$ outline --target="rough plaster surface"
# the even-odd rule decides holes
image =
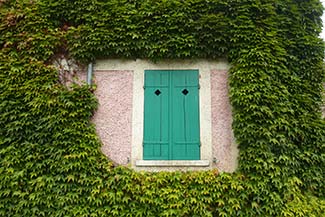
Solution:
[[[98,60],[95,65],[95,82],[98,87],[96,93],[100,103],[99,108],[94,118],[98,134],[103,143],[102,152],[118,164],[127,164],[129,158],[132,167],[137,170],[159,171],[162,170],[168,171],[183,170],[200,170],[209,169],[216,167],[223,171],[233,171],[237,165],[237,149],[235,144],[231,127],[232,120],[231,113],[231,108],[228,96],[227,73],[229,66],[226,61],[191,60],[163,61],[156,63],[145,60]],[[201,150],[201,160],[205,160],[209,162],[209,166],[199,167],[194,162],[192,167],[190,162],[186,167],[178,166],[145,166],[137,167],[136,162],[142,159],[143,114],[144,96],[143,86],[144,84],[144,69],[198,69],[200,74],[200,128]],[[218,159],[218,163],[213,163],[214,158]]]
[[[99,101],[99,106],[93,118],[93,122],[95,123],[97,132],[103,144],[102,149],[103,153],[107,156],[114,162],[122,165],[127,164],[131,156],[132,108],[133,82],[133,72],[130,70],[96,70],[94,73],[94,82],[98,85],[95,93]]]
[[[213,154],[217,161],[216,165],[220,170],[225,171],[231,172],[235,170],[237,166],[237,162],[238,150],[236,146],[232,129],[232,115],[231,108],[228,91],[228,75],[227,70],[211,70],[211,93],[212,115],[212,132]]]

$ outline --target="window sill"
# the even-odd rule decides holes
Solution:
[[[210,165],[210,164],[209,160],[137,160],[136,163],[136,167],[209,167]]]

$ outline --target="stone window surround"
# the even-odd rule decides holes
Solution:
[[[228,70],[229,66],[225,60],[170,60],[160,61],[156,63],[146,60],[142,60],[138,59],[133,61],[125,60],[109,59],[111,60],[96,60],[95,70],[133,70],[133,96],[132,119],[132,138],[131,157],[130,162],[132,167],[137,170],[160,170],[165,167],[165,168],[176,167],[175,170],[183,167],[187,169],[211,169],[213,163],[216,159],[212,155],[212,133],[211,106],[211,81],[210,76],[212,70]],[[187,69],[195,69],[199,70],[199,79],[200,89],[199,93],[200,115],[200,122],[201,160],[197,161],[162,161],[156,160],[154,161],[142,160],[143,148],[142,144],[143,138],[144,101],[144,70],[185,70]]]

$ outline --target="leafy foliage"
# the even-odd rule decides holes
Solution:
[[[324,187],[325,161],[325,125],[320,113],[322,85],[324,78],[324,42],[318,38],[321,28],[322,6],[318,0],[299,1],[295,0],[234,0],[228,1],[208,0],[135,0],[81,0],[77,1],[55,0],[2,0],[0,4],[0,117],[0,216],[322,216],[325,212]],[[84,63],[102,57],[163,59],[168,58],[210,58],[227,57],[232,65],[230,76],[231,97],[234,119],[233,127],[240,150],[240,165],[236,173],[230,174],[215,171],[178,173],[139,173],[124,167],[115,167],[100,152],[100,143],[89,120],[97,106],[92,86],[74,84],[67,86],[60,82],[58,72],[51,64],[58,56],[72,57]]]

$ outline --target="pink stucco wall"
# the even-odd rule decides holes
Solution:
[[[95,93],[99,101],[99,106],[93,118],[93,122],[95,123],[97,132],[103,144],[102,150],[105,155],[114,162],[122,165],[127,164],[129,159],[131,158],[132,116],[132,106],[133,84],[133,71],[129,70],[96,70],[94,73],[94,82],[98,85]]]
[[[232,172],[237,166],[237,161],[238,151],[236,147],[232,130],[232,111],[229,98],[228,85],[228,74],[226,70],[211,70],[211,99],[212,121],[212,137],[213,155],[217,161],[216,166],[220,169],[224,171]]]

